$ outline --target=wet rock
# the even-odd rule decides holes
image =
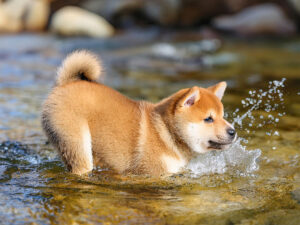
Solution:
[[[268,34],[287,35],[296,32],[296,26],[293,21],[286,17],[282,9],[278,6],[270,3],[271,4],[265,4],[254,6],[247,8],[240,12],[234,15],[217,17],[217,18],[213,20],[213,25],[217,28],[224,30],[232,31],[241,34],[245,35]]]
[[[49,10],[50,6],[48,0],[11,0],[0,3],[0,32],[19,32],[25,30],[32,31],[36,31],[43,30],[47,24],[49,15]]]
[[[51,30],[56,33],[67,36],[72,36],[76,35],[87,36],[99,38],[104,37],[108,37],[113,35],[114,31],[113,27],[103,18],[95,14],[77,7],[71,6],[67,6],[57,11],[53,16],[51,23]]]

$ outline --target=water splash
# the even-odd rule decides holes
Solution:
[[[187,167],[190,171],[192,177],[197,177],[206,174],[216,174],[214,173],[221,174],[228,173],[233,175],[242,176],[246,176],[250,174],[259,169],[259,164],[258,166],[257,160],[261,154],[261,150],[259,149],[248,151],[245,146],[241,145],[241,138],[239,138],[228,150],[224,151],[213,151],[206,154],[198,155],[198,157],[192,160]]]
[[[252,174],[259,169],[258,160],[261,154],[261,149],[250,150],[246,150],[246,147],[242,143],[246,143],[249,141],[243,138],[239,138],[228,150],[222,151],[214,151],[200,155],[189,163],[187,167],[192,177],[199,177],[208,174],[222,174],[227,173],[236,176],[247,176]],[[279,117],[280,117],[286,114],[278,109],[284,109],[283,103],[284,101],[282,88],[284,87],[285,77],[280,81],[275,80],[269,82],[268,90],[264,91],[261,89],[257,91],[253,90],[249,91],[249,96],[241,101],[243,108],[247,111],[239,116],[240,110],[238,109],[232,114],[234,115],[233,124],[240,129],[244,129],[247,133],[253,132],[255,128],[260,128],[268,124],[272,125],[274,129],[279,121]],[[280,136],[279,132],[270,128],[266,133],[266,135]],[[253,115],[256,110],[262,110],[265,115]],[[272,149],[277,149],[274,145]]]
[[[266,125],[271,124],[275,127],[280,120],[279,118],[285,115],[285,112],[281,112],[284,107],[284,101],[282,88],[284,87],[284,83],[287,78],[282,78],[281,82],[277,80],[270,81],[268,86],[268,90],[261,90],[263,89],[255,90],[250,90],[249,93],[250,96],[242,100],[241,102],[246,112],[239,116],[240,109],[238,107],[233,114],[234,117],[233,124],[236,128],[245,129],[247,133],[253,132],[255,132],[255,128],[261,128]],[[272,135],[278,136],[279,132],[272,129],[266,133],[268,136]],[[261,110],[258,117],[252,113],[257,110]]]

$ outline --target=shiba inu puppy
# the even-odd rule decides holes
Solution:
[[[42,115],[42,126],[51,143],[58,149],[68,169],[73,173],[80,175],[92,171],[94,166],[109,168],[121,174],[146,174],[157,176],[179,172],[195,155],[214,150],[224,150],[236,139],[236,133],[234,129],[223,117],[223,106],[221,102],[226,86],[225,81],[208,88],[195,87],[183,89],[155,104],[143,101],[135,101],[128,98],[116,91],[96,81],[101,75],[101,65],[96,56],[86,51],[78,51],[69,55],[65,60],[59,70],[55,86],[44,103]]]

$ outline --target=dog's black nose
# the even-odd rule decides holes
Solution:
[[[227,128],[227,133],[233,138],[235,136],[236,132],[234,129],[230,128],[228,130]]]

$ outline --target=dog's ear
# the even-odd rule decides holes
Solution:
[[[191,88],[190,88],[188,92],[180,99],[179,105],[182,107],[189,107],[195,104],[200,98],[200,92],[198,87],[196,86]]]
[[[227,86],[226,82],[222,81],[224,82],[221,82],[213,86],[206,88],[212,92],[221,100],[224,94],[225,90]]]

